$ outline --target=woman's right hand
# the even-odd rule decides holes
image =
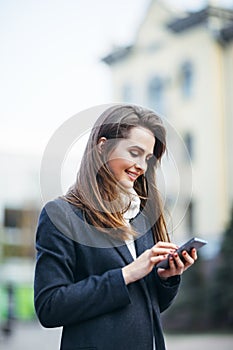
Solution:
[[[124,280],[126,285],[130,283],[134,282],[144,277],[150,273],[156,264],[165,259],[169,254],[173,254],[178,247],[175,244],[167,242],[157,242],[152,248],[145,251],[135,260],[131,263],[122,268],[122,272]]]

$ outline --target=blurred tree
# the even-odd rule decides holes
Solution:
[[[216,269],[214,276],[212,290],[210,298],[210,313],[212,317],[213,326],[226,330],[233,329],[233,266],[233,207],[231,213],[230,221],[226,230],[224,234],[219,257],[219,263]]]

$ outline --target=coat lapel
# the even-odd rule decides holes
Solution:
[[[136,216],[134,220],[131,223],[132,227],[137,231],[139,236],[138,237],[135,241],[137,256],[141,255],[146,249],[151,248],[154,244],[153,236],[150,229],[148,222],[145,219],[144,215],[141,212],[140,215]]]
[[[138,232],[138,237],[135,241],[135,245],[137,256],[141,255],[145,250],[153,246],[154,244],[153,238],[151,232],[147,226],[146,223],[145,219],[142,213],[139,213],[134,219],[130,221],[131,224],[135,231]],[[133,258],[126,244],[122,244],[124,245],[115,246],[115,248],[122,258],[126,264],[132,263],[133,259]]]
[[[152,233],[145,220],[142,214],[138,215],[135,219],[131,221],[131,224],[135,230],[136,231],[138,232],[139,236],[135,241],[135,245],[137,256],[141,255],[146,249],[150,248],[155,244],[154,241]],[[126,244],[122,245],[119,245],[114,247],[118,254],[119,254],[126,265],[132,262],[133,262],[133,258]],[[148,306],[151,314],[152,316],[152,309],[150,300],[150,296],[148,290],[145,278],[143,278],[137,281],[137,282],[141,287],[143,291],[145,294],[146,300],[148,300]]]
[[[127,264],[131,264],[129,263],[133,262],[133,258],[126,244],[118,246],[115,247],[115,249],[116,249],[118,253],[124,261]]]

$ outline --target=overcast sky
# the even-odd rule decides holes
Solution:
[[[132,41],[149,4],[151,0],[0,0],[0,92],[1,100],[0,111],[1,125],[0,152],[41,153],[54,131],[66,120],[78,112],[95,105],[112,102],[111,95],[110,73],[108,67],[100,61],[101,57],[110,52],[114,45],[125,45]],[[206,2],[201,0],[169,0],[173,5],[180,6],[185,3],[186,7],[193,8]]]

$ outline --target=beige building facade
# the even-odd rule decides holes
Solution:
[[[168,161],[164,162],[162,174],[162,194],[171,214],[173,224],[169,226],[169,230],[173,233],[175,241],[182,241],[194,235],[205,238],[209,241],[209,253],[213,255],[217,248],[217,244],[228,222],[231,208],[233,204],[233,160],[232,155],[233,143],[232,139],[233,125],[233,10],[226,9],[209,6],[197,12],[189,13],[175,13],[161,1],[152,0],[150,5],[137,33],[135,41],[131,46],[115,49],[110,54],[103,58],[104,62],[109,65],[112,74],[113,98],[114,102],[130,102],[149,107],[157,111],[162,117],[168,129]]]

